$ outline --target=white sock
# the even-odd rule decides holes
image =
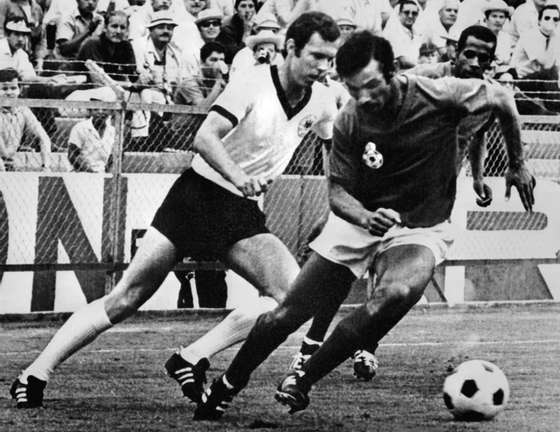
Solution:
[[[110,321],[104,308],[104,297],[88,304],[74,313],[55,334],[48,344],[32,364],[24,371],[20,377],[21,382],[26,383],[28,375],[32,375],[37,378],[45,381],[49,380],[50,375],[57,366],[74,353],[91,342],[101,333],[114,325]]]
[[[255,302],[240,307],[231,312],[226,318],[210,331],[189,346],[181,349],[179,354],[187,361],[195,365],[202,358],[209,358],[227,348],[246,339],[256,320],[262,314],[272,310],[277,306],[277,302],[271,297],[258,297]]]

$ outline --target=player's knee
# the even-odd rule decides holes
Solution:
[[[116,290],[107,296],[106,305],[107,313],[112,323],[115,324],[127,318],[136,312],[142,303],[142,300],[139,294],[139,290],[131,288],[124,290]]]
[[[275,333],[286,337],[299,327],[299,321],[297,318],[297,314],[295,314],[288,308],[280,306],[272,311],[271,311],[260,316],[258,322],[259,326],[260,326]]]
[[[391,306],[414,304],[418,301],[422,294],[422,290],[416,289],[416,288],[404,283],[395,282],[386,285],[377,287],[376,290],[376,297],[380,296],[383,304]]]

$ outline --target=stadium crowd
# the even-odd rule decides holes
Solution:
[[[115,101],[119,99],[136,102],[197,106],[203,109],[210,107],[229,80],[262,63],[279,64],[283,62],[283,36],[288,25],[304,12],[314,10],[327,13],[335,19],[345,39],[357,29],[366,29],[387,39],[392,44],[399,69],[406,70],[419,65],[454,62],[459,33],[467,27],[476,24],[487,27],[498,37],[495,58],[477,58],[484,65],[487,77],[499,80],[516,91],[520,114],[550,114],[560,112],[558,78],[560,63],[560,0],[401,0],[23,0],[0,0],[0,69],[15,69],[17,75],[1,74],[2,95],[80,101]],[[41,149],[43,168],[49,169],[47,133],[54,148],[67,152],[71,168],[82,171],[106,171],[115,132],[111,117],[94,112],[66,123],[59,119],[81,117],[74,111],[52,108],[33,108],[35,122],[26,109],[2,109],[0,123],[18,124],[18,132],[8,136],[5,128],[1,145],[2,169],[9,170],[14,153],[19,149]],[[186,139],[170,139],[169,130],[184,136],[194,126],[188,116],[143,110],[132,112],[126,118],[125,151],[184,150]],[[69,124],[62,143],[59,138],[61,125]],[[23,129],[30,130],[36,138],[23,140]],[[8,90],[16,84],[20,92]]]

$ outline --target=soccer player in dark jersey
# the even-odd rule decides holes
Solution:
[[[476,25],[466,28],[460,35],[458,43],[458,51],[456,60],[443,63],[429,64],[422,64],[410,69],[406,70],[406,74],[420,75],[434,79],[453,76],[460,78],[483,78],[483,72],[489,68],[494,57],[497,44],[496,36],[487,27]],[[461,169],[465,152],[468,151],[473,181],[473,189],[476,195],[476,201],[479,206],[486,207],[492,203],[492,190],[484,181],[483,175],[485,154],[486,150],[484,139],[485,131],[494,123],[494,115],[489,110],[483,113],[465,118],[459,126],[457,141],[458,146],[457,163],[457,170]],[[315,315],[299,350],[290,366],[294,370],[299,370],[305,362],[321,345],[329,326],[339,307],[339,302],[343,301],[346,296],[344,292],[340,292],[338,296],[332,296],[330,303],[324,305],[322,309]],[[378,366],[378,361],[374,353],[377,347],[374,343],[373,346],[356,351],[353,356],[354,375],[359,379],[370,380],[375,376]]]
[[[457,127],[466,116],[493,109],[500,122],[507,148],[509,165],[506,175],[506,196],[510,197],[512,185],[517,189],[525,210],[532,211],[534,182],[524,163],[520,138],[520,124],[513,97],[505,87],[477,79],[464,80],[452,77],[435,80],[411,75],[395,75],[393,50],[386,40],[365,31],[352,36],[337,52],[337,70],[353,97],[337,118],[333,134],[333,145],[330,158],[329,197],[331,213],[323,232],[311,245],[314,252],[303,267],[283,302],[274,310],[261,316],[224,375],[232,390],[220,398],[209,392],[197,409],[208,417],[229,404],[236,392],[246,386],[253,370],[293,332],[306,322],[332,293],[348,289],[349,285],[369,269],[376,276],[373,297],[341,321],[323,344],[298,371],[290,373],[279,385],[276,394],[277,400],[291,407],[292,412],[303,409],[310,403],[308,393],[313,385],[358,349],[378,342],[401,320],[422,295],[437,265],[442,261],[453,239],[453,230],[449,219],[455,198],[456,186]]]
[[[323,83],[338,48],[339,29],[333,19],[323,13],[309,12],[298,17],[287,30],[285,47],[287,54],[282,66],[261,65],[252,72],[231,81],[217,100],[197,133],[193,144],[197,153],[191,167],[176,180],[157,212],[144,240],[118,284],[111,293],[86,305],[74,313],[58,331],[40,354],[12,384],[11,393],[19,408],[34,408],[42,405],[44,388],[54,369],[71,355],[90,343],[100,334],[131,315],[154,294],[168,274],[183,257],[219,259],[251,283],[262,295],[255,304],[248,304],[234,311],[221,323],[195,343],[170,358],[166,364],[167,373],[180,383],[184,395],[197,401],[201,396],[205,372],[209,365],[208,357],[244,339],[261,313],[272,308],[282,299],[299,270],[296,260],[285,245],[265,227],[265,214],[258,207],[258,196],[265,192],[272,181],[281,175],[306,134],[312,129],[322,138],[330,139],[333,122],[339,106],[338,95]],[[226,391],[227,382],[219,382],[216,387]]]

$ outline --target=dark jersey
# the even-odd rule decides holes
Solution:
[[[457,127],[466,116],[482,113],[493,108],[493,85],[482,80],[445,78],[435,80],[414,76],[398,76],[391,81],[392,92],[402,91],[404,96],[394,118],[388,121],[358,106],[354,100],[347,104],[336,121],[333,133],[333,148],[330,161],[330,178],[339,183],[369,210],[374,211],[381,207],[394,209],[400,213],[405,227],[423,227],[432,226],[449,218],[456,194],[456,183]]]

